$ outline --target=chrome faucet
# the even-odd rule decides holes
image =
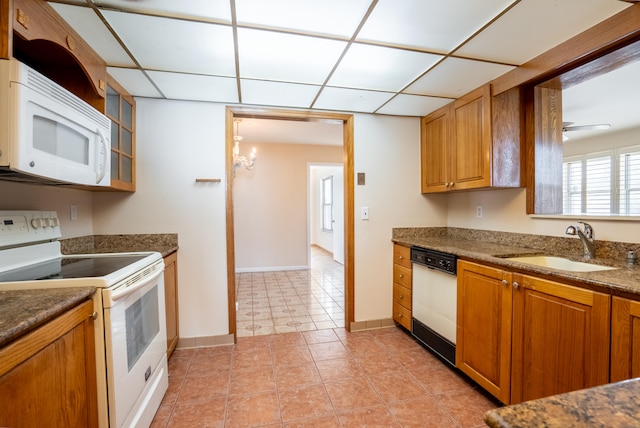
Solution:
[[[581,229],[579,225],[570,225],[566,230],[566,234],[571,235],[577,235],[580,239],[583,245],[584,250],[584,254],[583,254],[586,259],[592,259],[596,257],[596,251],[595,244],[594,233],[593,229],[591,225],[582,221],[578,221],[578,223],[582,224],[584,229],[584,233]]]

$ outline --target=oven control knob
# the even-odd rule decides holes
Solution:
[[[35,218],[31,220],[31,224],[34,229],[45,227],[44,219],[40,218]]]
[[[49,219],[51,228],[52,227],[58,227],[60,225],[59,220],[57,217],[54,217]]]

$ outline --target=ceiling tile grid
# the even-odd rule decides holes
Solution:
[[[94,49],[107,63],[110,74],[134,96],[254,105],[412,116],[423,116],[469,91],[497,77],[631,5],[617,0],[449,0],[322,0],[143,0],[51,0],[50,4]]]

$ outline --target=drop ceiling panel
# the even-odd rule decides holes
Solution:
[[[382,114],[409,116],[424,116],[453,101],[453,99],[430,97],[424,96],[399,94],[376,112]]]
[[[161,14],[166,16],[181,17],[204,18],[229,23],[231,22],[230,2],[227,0],[190,0],[186,1],[164,0],[92,0],[96,5],[125,10],[132,10],[154,14]]]
[[[522,64],[600,22],[631,5],[621,1],[585,0],[536,0],[534,1],[522,1],[484,31],[455,53],[456,55],[481,58],[518,65]]]
[[[163,97],[144,74],[143,72],[137,69],[107,67],[107,71],[130,95],[134,96],[155,98],[159,98]]]
[[[393,93],[385,92],[367,91],[354,89],[325,87],[313,107],[320,109],[344,111],[372,113],[393,96]]]
[[[233,43],[233,36],[231,27],[227,26],[134,14],[109,11],[103,11],[106,19],[126,45],[143,68],[168,71],[180,71],[195,74],[208,74],[224,76],[235,76],[235,65]]]
[[[456,47],[512,3],[513,0],[485,0],[481,1],[453,0],[444,1],[438,0],[405,1],[389,0],[380,0],[369,18],[358,35],[358,40],[364,40],[395,44],[401,46],[422,48],[440,53],[448,53]]]
[[[266,28],[289,29],[297,30],[304,33],[315,34],[334,35],[349,38],[353,35],[369,6],[371,0],[351,0],[347,2],[343,0],[236,0],[236,16],[239,25],[252,24]]]
[[[80,36],[93,48],[104,61],[113,66],[132,67],[136,65],[99,18],[97,14],[90,8],[69,5],[57,3],[51,3],[51,5],[62,18],[77,31]]]
[[[457,98],[482,85],[511,70],[515,67],[500,64],[455,58],[447,58],[428,73],[417,81],[404,91],[405,93],[427,95],[432,95],[453,98]]]
[[[268,31],[243,29],[238,30],[238,46],[240,62],[240,76],[246,78],[295,82],[300,83],[319,84],[323,83],[346,46],[346,42],[323,39],[315,37],[292,35]]]
[[[287,106],[301,108],[309,108],[317,94],[321,86],[308,85],[241,79],[242,103],[271,106]]]
[[[237,87],[235,78],[218,77],[164,72],[148,71],[149,76],[167,98],[171,99],[234,103],[238,103]]]
[[[437,55],[405,50],[354,43],[349,49],[329,81],[330,86],[389,91],[399,91],[418,77],[442,57]]]

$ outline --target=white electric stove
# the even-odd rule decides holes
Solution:
[[[0,290],[11,290],[92,286],[97,288],[93,301],[96,313],[95,326],[99,422],[100,427],[149,427],[168,386],[164,289],[164,261],[158,252],[109,253],[74,255],[62,255],[60,248],[61,229],[56,211],[0,211]]]

